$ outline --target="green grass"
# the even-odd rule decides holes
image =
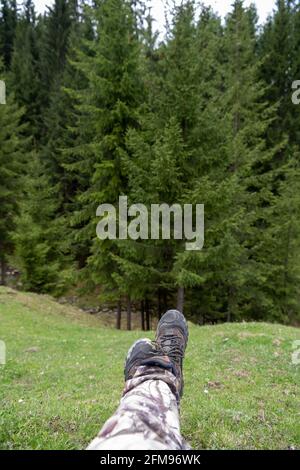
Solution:
[[[7,354],[7,364],[0,367],[0,449],[83,449],[118,405],[123,385],[123,365],[124,357],[131,343],[142,335],[139,331],[127,332],[104,328],[99,320],[80,312],[72,307],[59,305],[48,297],[21,293],[0,287],[0,338],[6,342]],[[299,329],[276,325],[247,323],[200,327],[190,325],[190,338],[185,363],[185,393],[181,406],[182,433],[195,449],[277,449],[300,448],[300,398],[299,389],[300,367],[291,363],[292,342],[300,337]]]

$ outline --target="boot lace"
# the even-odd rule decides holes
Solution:
[[[184,346],[181,338],[177,336],[170,334],[165,334],[160,337],[160,341],[159,341],[161,346],[164,347],[164,346],[168,348],[168,352],[167,355],[172,357],[174,359],[183,358],[184,356]]]

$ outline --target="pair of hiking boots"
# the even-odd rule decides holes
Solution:
[[[186,320],[182,313],[176,310],[169,310],[163,315],[158,324],[157,328],[155,341],[153,342],[147,339],[143,339],[136,341],[129,351],[126,359],[124,372],[126,381],[132,379],[140,366],[154,366],[168,370],[173,373],[177,380],[177,384],[179,396],[182,396],[183,390],[183,360],[188,339],[188,328]]]

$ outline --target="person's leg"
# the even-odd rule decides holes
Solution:
[[[122,400],[116,413],[107,421],[97,437],[88,446],[88,450],[134,449],[153,450],[169,449],[173,450],[189,448],[181,436],[180,431],[178,405],[183,386],[182,375],[182,361],[188,337],[187,325],[182,314],[176,311],[169,311],[162,318],[158,326],[155,344],[146,339],[137,341],[129,351],[125,365],[125,387]]]
[[[143,366],[138,368],[137,372],[134,378],[126,383],[125,391],[119,407],[115,414],[108,420],[97,437],[92,441],[87,450],[91,450],[132,449],[136,450],[141,449],[147,450],[154,449],[180,449],[184,448],[184,444],[180,435],[178,408],[176,397],[166,380],[172,384],[174,380],[172,373],[158,368],[151,368],[148,366]],[[150,376],[155,377],[150,380]],[[145,380],[148,375],[149,379]]]

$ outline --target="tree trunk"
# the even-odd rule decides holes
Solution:
[[[162,315],[162,300],[161,289],[158,289],[158,319],[159,321]]]
[[[232,320],[233,305],[234,299],[235,291],[233,287],[231,287],[229,288],[228,297],[228,306],[227,317],[227,321],[229,324]]]
[[[143,299],[141,302],[141,307],[140,305],[141,311],[141,327],[142,331],[145,331],[145,305]]]
[[[150,330],[150,308],[148,299],[146,299],[145,302],[146,321],[146,330]]]
[[[284,261],[284,275],[283,286],[284,300],[285,298],[283,310],[287,315],[291,322],[292,319],[287,307],[287,286],[288,282],[289,266],[290,248],[291,242],[291,238],[292,226],[290,222],[288,229],[287,238],[286,255]]]
[[[127,330],[131,330],[131,300],[128,296],[127,305]]]
[[[121,321],[122,311],[121,302],[119,301],[117,305],[117,311],[116,324],[116,328],[120,330],[121,328]]]
[[[179,287],[178,289],[177,296],[177,310],[178,310],[182,313],[183,313],[184,303],[184,289],[183,287]]]
[[[1,285],[5,286],[6,284],[6,263],[4,255],[1,255]]]
[[[165,313],[168,309],[168,304],[167,293],[165,289],[163,292],[163,313]]]

